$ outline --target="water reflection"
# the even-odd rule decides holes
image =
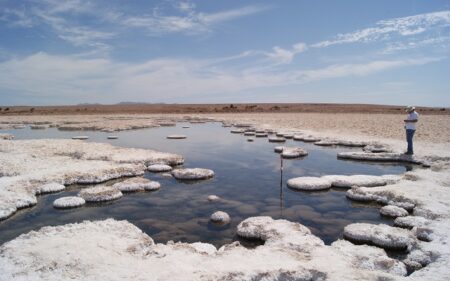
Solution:
[[[21,211],[10,219],[0,223],[0,243],[7,241],[22,233],[48,225],[54,225],[113,217],[119,220],[128,220],[150,235],[157,242],[166,242],[170,240],[188,242],[209,242],[219,246],[236,240],[236,227],[239,222],[250,216],[268,215],[276,219],[282,218],[301,223],[307,226],[328,244],[340,237],[344,226],[353,222],[384,222],[392,225],[392,220],[380,217],[377,206],[357,204],[346,199],[344,190],[332,189],[328,191],[311,193],[292,190],[286,187],[285,181],[290,178],[300,176],[319,176],[327,174],[366,174],[375,175],[404,173],[407,167],[402,165],[375,163],[362,163],[338,160],[336,154],[342,151],[352,151],[353,149],[319,147],[312,144],[288,140],[285,145],[300,146],[308,151],[309,155],[304,159],[283,160],[273,150],[278,144],[268,142],[266,138],[255,138],[254,142],[247,142],[245,136],[229,133],[229,128],[222,128],[219,123],[189,124],[190,129],[182,129],[187,123],[180,123],[175,127],[166,127],[114,133],[120,138],[115,140],[107,140],[108,133],[81,131],[59,131],[54,128],[43,130],[32,130],[28,129],[5,131],[14,134],[17,139],[44,138],[70,138],[76,135],[89,135],[89,142],[107,142],[119,146],[152,149],[182,154],[186,158],[185,166],[208,168],[215,171],[216,176],[210,180],[194,182],[182,182],[158,174],[146,173],[145,177],[159,181],[163,187],[158,191],[127,194],[122,198],[109,204],[95,205],[89,204],[79,209],[63,210],[54,210],[51,203],[59,197],[74,195],[84,186],[74,186],[63,192],[40,197],[37,206]],[[209,216],[217,210],[225,211],[231,216],[231,224],[224,226],[219,226],[209,223]],[[189,137],[184,140],[166,140],[168,134],[183,134]],[[223,198],[219,201],[211,202],[206,199],[211,193]]]

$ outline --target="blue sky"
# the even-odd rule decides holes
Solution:
[[[317,102],[330,103],[356,103],[435,106],[450,107],[450,1],[387,0],[371,1],[350,0],[334,1],[306,1],[156,1],[132,0],[128,1],[60,0],[0,0],[0,105],[48,105],[90,103],[110,104],[125,101],[159,103]]]

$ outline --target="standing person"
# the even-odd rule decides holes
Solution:
[[[413,139],[416,129],[416,123],[418,122],[419,114],[415,111],[415,107],[411,106],[407,106],[404,110],[408,113],[406,120],[404,120],[405,124],[406,134],[407,145],[408,143],[406,155],[413,155]]]

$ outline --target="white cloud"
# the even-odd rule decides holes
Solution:
[[[10,26],[15,27],[29,28],[33,26],[34,24],[32,18],[27,15],[24,10],[16,9],[2,9],[0,12],[0,21],[2,21],[7,22]]]
[[[376,61],[360,64],[333,65],[324,68],[298,71],[257,72],[244,69],[239,71],[233,70],[227,70],[214,60],[162,59],[151,60],[140,64],[132,64],[118,63],[108,59],[88,59],[76,57],[66,57],[54,56],[43,53],[38,53],[26,58],[10,60],[0,63],[0,93],[9,93],[13,95],[29,95],[35,98],[44,97],[46,102],[56,102],[65,103],[69,100],[75,102],[118,102],[124,99],[149,102],[162,102],[179,101],[188,102],[195,96],[201,95],[211,97],[218,95],[225,96],[264,88],[306,83],[333,78],[368,75],[389,69],[430,63],[439,60],[435,58],[410,59],[386,61]]]
[[[145,28],[152,33],[158,34],[182,32],[194,34],[202,32],[209,31],[212,25],[261,12],[267,9],[267,7],[257,6],[247,6],[235,9],[213,13],[201,13],[195,11],[195,5],[188,2],[182,2],[175,7],[184,15],[178,16],[170,15],[164,15],[160,13],[159,9],[155,9],[152,15],[137,16],[124,18],[122,24],[128,27],[132,27]]]
[[[284,64],[288,64],[292,62],[295,56],[296,55],[303,52],[307,50],[307,45],[303,43],[298,43],[293,45],[291,49],[284,49],[278,46],[273,47],[272,51],[270,52],[258,51],[254,51],[254,53],[258,54],[258,53],[262,54],[268,58],[272,61],[277,65]]]
[[[387,20],[383,20],[376,23],[376,26],[349,33],[338,34],[335,39],[322,41],[312,45],[312,47],[318,47],[318,48],[347,43],[364,42],[369,42],[388,38],[393,35],[410,36],[426,32],[430,29],[442,27],[448,27],[450,24],[450,11],[442,11],[438,12],[435,12]]]

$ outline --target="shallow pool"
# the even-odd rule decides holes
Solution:
[[[105,204],[88,204],[81,208],[66,210],[57,210],[52,207],[53,201],[60,197],[76,194],[80,189],[88,186],[71,186],[63,192],[38,197],[38,204],[32,208],[22,210],[9,219],[0,223],[0,244],[14,238],[22,233],[38,229],[43,226],[109,218],[130,221],[152,237],[157,242],[166,242],[170,240],[188,242],[208,242],[218,246],[237,240],[235,233],[237,224],[247,217],[266,215],[276,219],[281,218],[300,223],[310,228],[313,233],[321,238],[328,244],[339,238],[345,225],[355,222],[367,222],[392,224],[392,220],[381,217],[379,213],[379,206],[357,204],[346,199],[345,190],[337,189],[321,192],[302,192],[294,191],[286,187],[286,180],[293,177],[304,176],[317,176],[329,174],[341,174],[345,175],[360,174],[378,175],[403,173],[412,167],[396,164],[366,163],[338,160],[336,154],[343,151],[361,150],[349,148],[324,148],[307,143],[289,140],[283,146],[300,146],[310,153],[303,159],[283,160],[283,170],[280,169],[281,161],[279,154],[275,153],[273,148],[281,144],[267,142],[267,138],[255,138],[253,142],[247,142],[243,134],[230,134],[230,128],[223,128],[220,123],[191,124],[178,122],[176,127],[163,127],[113,133],[86,131],[58,131],[55,127],[44,130],[17,129],[0,131],[15,135],[15,139],[58,138],[69,138],[79,135],[89,135],[89,142],[106,142],[125,147],[145,148],[181,154],[185,159],[184,167],[198,167],[211,169],[215,171],[216,176],[210,180],[187,183],[164,177],[160,174],[146,173],[145,177],[159,181],[163,187],[158,191],[126,194],[121,199]],[[225,211],[231,216],[231,223],[226,226],[217,226],[209,222],[210,215],[217,210]],[[168,134],[183,134],[189,136],[183,140],[166,140]],[[216,202],[209,202],[206,197],[212,194],[219,196],[223,199]],[[116,135],[120,138],[116,140],[108,140],[107,135]],[[181,128],[187,125],[191,128]]]

